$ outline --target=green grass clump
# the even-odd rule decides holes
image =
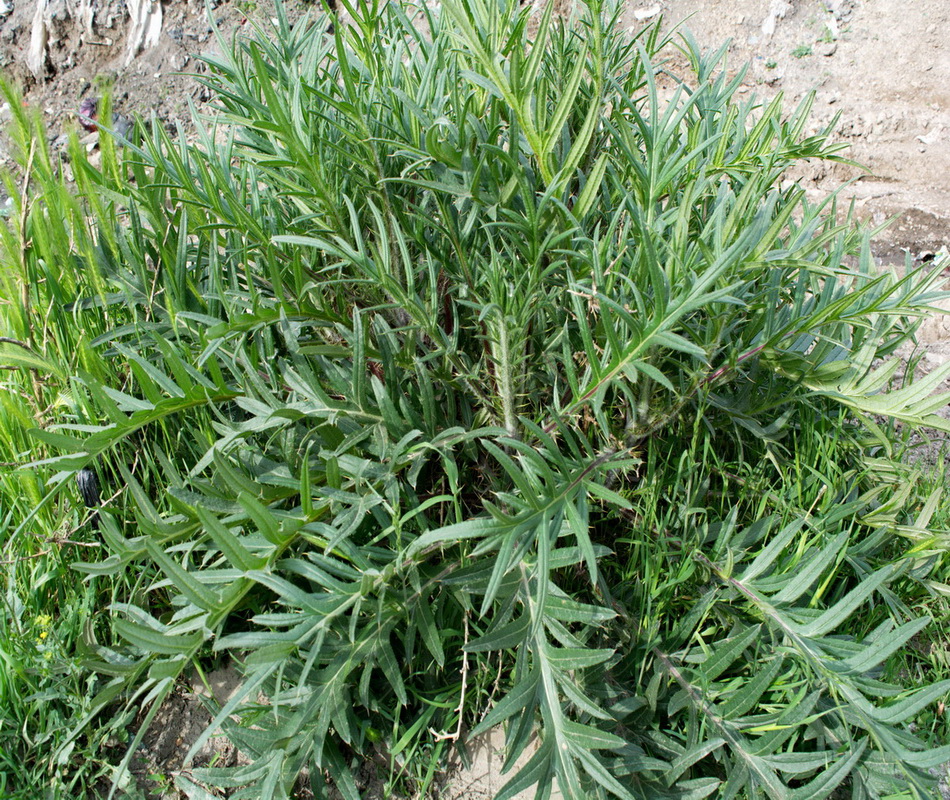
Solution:
[[[123,575],[86,580],[70,566],[102,551],[87,522],[87,513],[66,473],[55,474],[39,462],[58,453],[29,435],[31,429],[46,428],[51,438],[53,424],[79,425],[100,422],[98,409],[81,387],[83,379],[121,386],[123,368],[93,345],[94,338],[133,318],[99,301],[106,288],[97,266],[101,245],[86,202],[65,181],[59,161],[51,156],[40,118],[27,113],[18,97],[6,87],[4,95],[15,118],[9,128],[10,145],[21,161],[18,175],[4,175],[5,189],[13,201],[9,217],[0,228],[0,542],[4,544],[0,560],[0,797],[75,798],[113,773],[106,757],[110,748],[128,739],[125,727],[133,714],[118,714],[90,727],[82,724],[92,713],[99,678],[82,664],[90,647],[115,641],[105,610],[114,597],[128,597],[137,576]],[[85,164],[85,156],[74,148],[70,159]],[[104,481],[108,470],[99,468]]]
[[[176,787],[197,799],[215,785],[247,798],[288,798],[304,770],[317,797],[332,783],[347,799],[360,796],[355,775],[378,749],[389,759],[388,792],[425,792],[451,749],[503,724],[509,761],[533,753],[498,797],[536,785],[544,798],[555,783],[565,797],[786,798],[924,796],[934,782],[928,769],[950,758],[933,715],[950,689],[937,666],[909,685],[894,666],[904,647],[927,635],[943,562],[939,491],[901,463],[899,426],[949,428],[932,393],[949,369],[899,385],[897,353],[935,300],[939,270],[895,274],[874,268],[868,237],[832,199],[817,206],[780,179],[801,158],[841,158],[827,130],[805,136],[810,100],[785,116],[780,102],[741,101],[720,60],[650,26],[632,40],[620,32],[618,8],[593,1],[567,23],[506,3],[444,0],[440,11],[390,4],[345,3],[352,25],[288,24],[234,42],[204,77],[221,111],[190,143],[155,126],[138,144],[105,142],[101,169],[72,149],[77,235],[58,241],[56,281],[22,282],[11,265],[8,292],[63,323],[57,341],[21,325],[18,368],[21,393],[48,372],[66,404],[26,403],[38,424],[17,453],[41,452],[28,474],[43,483],[29,518],[61,525],[75,472],[93,465],[117,489],[100,514],[101,548],[71,562],[102,615],[100,636],[83,636],[84,667],[97,692],[63,736],[74,747],[119,700],[145,711],[118,775],[183,671],[229,655],[245,679],[192,750],[221,728],[252,761],[248,766],[195,768],[175,776]],[[674,78],[662,60],[677,48],[691,66]],[[37,232],[59,229],[34,205],[25,213]]]

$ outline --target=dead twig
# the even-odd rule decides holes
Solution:
[[[461,677],[462,681],[459,705],[456,710],[458,714],[458,720],[456,730],[451,733],[434,733],[435,741],[449,740],[454,741],[458,741],[461,736],[461,732],[463,723],[463,716],[467,684],[467,678],[469,667],[468,654],[465,649],[469,640],[469,612],[466,610],[463,617],[464,633],[464,640],[462,652],[463,656],[461,671]]]
[[[22,556],[8,560],[4,560],[0,561],[0,565],[6,566],[10,565],[14,565],[21,562],[38,558],[47,555],[52,551],[49,550],[44,550],[36,553]]]

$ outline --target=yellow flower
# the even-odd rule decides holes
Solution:
[[[52,622],[52,617],[48,615],[44,614],[36,617],[35,624],[42,628],[47,628],[51,626]]]
[[[39,639],[40,641],[45,640],[48,636],[50,631],[44,630],[39,633]]]

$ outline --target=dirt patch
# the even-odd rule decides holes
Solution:
[[[276,14],[274,0],[210,0],[171,0],[163,4],[156,0],[0,0],[0,47],[0,70],[24,91],[26,102],[42,111],[55,146],[65,144],[65,133],[75,126],[83,100],[111,92],[116,111],[126,115],[154,116],[171,130],[183,123],[187,131],[191,102],[202,108],[210,98],[209,92],[195,78],[207,69],[201,59],[221,53],[216,30],[228,41],[237,32],[253,24],[268,25]],[[284,7],[292,22],[314,7],[314,3],[286,0]],[[9,114],[9,109],[0,109],[0,121]]]
[[[528,746],[506,773],[502,773],[505,760],[505,736],[502,730],[496,728],[465,743],[467,758],[463,760],[457,752],[449,762],[446,779],[440,788],[439,797],[443,800],[490,800],[527,764],[536,749]],[[536,788],[532,787],[514,795],[512,800],[532,800],[536,794]],[[555,785],[550,795],[551,800],[561,800],[562,794]]]
[[[157,713],[132,761],[131,770],[137,790],[148,800],[157,800],[184,797],[173,788],[175,775],[189,773],[184,763],[185,757],[212,720],[212,715],[205,706],[201,696],[208,696],[208,687],[218,706],[226,703],[240,686],[241,676],[235,667],[229,666],[206,674],[207,685],[194,674],[187,686],[183,686],[164,702]],[[224,736],[213,736],[203,745],[188,767],[216,766],[227,767],[247,762],[230,741]]]
[[[898,222],[876,239],[875,254],[891,263],[902,262],[905,247],[915,256],[924,251],[934,252],[950,243],[950,66],[950,50],[945,45],[945,33],[950,23],[950,5],[944,0],[875,0],[714,0],[641,0],[627,8],[626,23],[633,29],[650,20],[637,19],[653,12],[662,13],[668,26],[683,22],[704,48],[714,48],[729,39],[728,63],[735,72],[748,64],[741,92],[753,92],[766,100],[782,92],[789,108],[814,90],[815,102],[809,128],[812,133],[835,121],[836,138],[851,146],[845,155],[868,167],[868,172],[846,165],[815,163],[804,169],[799,181],[814,199],[820,198],[845,181],[854,180],[843,196],[854,198],[858,215],[878,225],[895,216]]]

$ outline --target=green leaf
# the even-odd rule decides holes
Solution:
[[[805,523],[805,518],[799,518],[794,520],[779,532],[745,570],[737,580],[743,583],[749,583],[764,573],[771,567],[775,559],[784,552],[794,538],[802,529]]]
[[[528,614],[522,614],[516,620],[489,630],[486,634],[465,645],[464,650],[470,653],[474,653],[508,649],[524,643],[527,637],[530,626],[530,618]]]
[[[132,644],[147,652],[164,655],[192,655],[204,640],[204,636],[198,631],[188,634],[172,635],[165,631],[153,629],[137,623],[118,617],[112,621],[116,632]]]
[[[533,708],[540,678],[540,670],[534,669],[526,676],[520,679],[504,697],[487,713],[483,719],[472,731],[472,736],[477,736],[502,723],[513,715],[526,709]]]
[[[147,539],[146,548],[150,556],[158,565],[176,588],[187,598],[202,610],[209,611],[218,610],[220,601],[218,594],[205,586],[201,579],[196,575],[188,572],[173,558],[169,555],[153,539]]]
[[[759,669],[750,680],[743,684],[741,689],[731,694],[717,709],[725,719],[734,719],[742,716],[755,706],[759,704],[762,697],[769,689],[784,666],[784,659],[780,656],[775,656],[767,666],[757,665]]]
[[[606,749],[614,750],[622,747],[627,743],[621,737],[600,730],[591,726],[574,722],[566,718],[563,722],[563,734],[570,744],[580,750],[588,751]]]
[[[928,618],[922,617],[900,626],[895,630],[891,631],[888,622],[888,630],[874,642],[844,661],[845,666],[857,674],[864,674],[880,664],[900,649],[908,641],[927,627],[933,621]]]
[[[899,565],[881,569],[869,575],[856,587],[812,622],[798,628],[801,635],[809,637],[823,636],[843,623],[853,611],[868,599],[874,591],[894,577],[899,570]]]
[[[747,648],[761,636],[762,629],[761,625],[754,625],[746,628],[739,634],[724,640],[715,648],[701,665],[701,674],[704,680],[711,682],[717,678],[743,654]]]
[[[414,609],[414,617],[424,643],[426,647],[435,659],[437,664],[441,667],[445,665],[445,656],[441,637],[435,623],[429,603],[424,601],[417,603]]]
[[[66,371],[62,366],[52,359],[36,352],[25,343],[9,340],[0,340],[0,366],[36,370],[45,375],[51,375],[61,380],[66,381]]]
[[[837,559],[838,555],[847,545],[849,538],[848,532],[842,532],[832,540],[832,542],[803,566],[796,570],[794,578],[777,594],[771,598],[773,603],[779,604],[790,603],[796,600],[809,589],[825,570]]]
[[[545,598],[544,614],[560,621],[581,623],[591,625],[599,625],[616,617],[616,612],[598,606],[582,603],[567,597],[550,594]]]
[[[264,556],[255,556],[243,545],[238,536],[234,535],[216,516],[199,506],[195,508],[195,513],[205,529],[231,564],[245,573],[262,568],[268,562]]]
[[[520,793],[537,784],[543,784],[551,779],[551,761],[553,753],[553,741],[544,740],[525,765],[509,780],[495,797],[495,800],[510,800]]]
[[[583,188],[571,210],[576,219],[583,220],[590,211],[600,190],[610,155],[606,152],[602,152],[598,157],[588,175]]]
[[[939,698],[947,696],[950,692],[950,678],[914,691],[899,701],[890,703],[878,708],[874,712],[874,717],[879,721],[886,724],[893,724],[904,721],[921,711],[924,707],[934,702]]]
[[[436,545],[451,545],[463,540],[482,537],[486,538],[498,533],[500,529],[497,523],[489,518],[474,518],[462,522],[449,525],[426,533],[416,539],[408,549],[407,557],[416,558],[424,551]]]
[[[764,757],[763,761],[778,771],[788,774],[797,775],[810,773],[826,768],[834,759],[836,754],[832,751],[819,751],[817,752],[804,752],[782,753]]]
[[[711,753],[726,745],[726,740],[721,738],[711,738],[700,743],[683,753],[670,763],[666,779],[670,785],[680,784],[680,778],[688,769]]]
[[[840,758],[833,766],[826,770],[809,783],[798,788],[791,793],[791,800],[811,800],[811,798],[824,798],[829,796],[854,769],[861,759],[867,747],[867,739],[863,739],[855,745],[851,743],[849,756]]]
[[[585,669],[607,661],[614,655],[615,651],[611,649],[594,649],[561,647],[563,648],[545,648],[545,657],[555,669],[568,671]]]

